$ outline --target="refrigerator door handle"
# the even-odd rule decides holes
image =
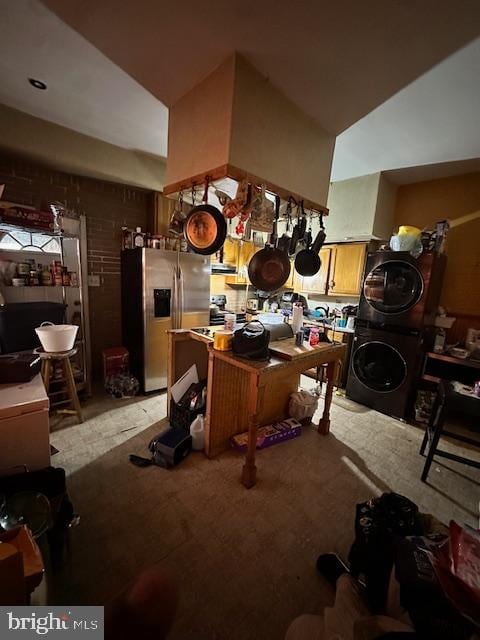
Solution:
[[[182,271],[180,266],[178,270],[179,272],[179,300],[178,304],[179,312],[179,328],[181,328],[183,323],[184,298],[184,280]]]
[[[176,268],[174,267],[172,271],[172,277],[173,283],[172,281],[173,303],[171,308],[172,322],[172,329],[178,329],[177,316],[177,301],[178,293]]]

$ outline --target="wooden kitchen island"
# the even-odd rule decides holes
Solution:
[[[346,345],[322,343],[315,348],[294,346],[294,338],[270,343],[271,348],[275,351],[268,362],[252,361],[237,357],[231,352],[213,350],[213,338],[188,330],[171,330],[169,334],[168,407],[170,404],[170,388],[193,363],[197,365],[200,379],[207,377],[206,439],[206,456],[213,457],[230,447],[230,438],[239,433],[249,431],[248,449],[242,472],[242,483],[248,488],[254,486],[256,479],[256,469],[255,460],[257,427],[287,418],[290,394],[298,390],[301,373],[313,367],[327,365],[327,383],[323,414],[318,427],[318,433],[327,435],[330,427],[330,408],[336,371],[345,354]]]

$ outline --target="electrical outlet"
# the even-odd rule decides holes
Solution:
[[[88,286],[91,287],[100,287],[100,276],[98,275],[89,274],[88,277]]]

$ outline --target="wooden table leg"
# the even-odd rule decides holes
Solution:
[[[64,358],[63,363],[67,386],[72,404],[73,404],[74,410],[77,416],[79,423],[83,423],[83,418],[80,404],[77,393],[75,381],[72,368],[71,363],[69,358]]]
[[[330,426],[330,408],[332,400],[333,390],[335,380],[336,372],[338,365],[338,361],[333,361],[328,363],[327,368],[327,381],[324,404],[324,409],[323,414],[318,426],[318,433],[325,435],[329,434]]]
[[[48,396],[50,383],[51,372],[52,368],[50,359],[42,359],[42,370],[41,372],[47,396]]]
[[[248,445],[245,463],[242,469],[242,475],[241,480],[243,485],[248,489],[253,487],[256,482],[256,469],[255,460],[257,436],[258,420],[257,415],[251,415],[249,421]]]

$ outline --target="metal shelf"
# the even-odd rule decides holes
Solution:
[[[61,285],[23,285],[21,286],[5,285],[5,288],[10,289],[59,289],[57,290],[64,289],[79,289],[79,286]]]

